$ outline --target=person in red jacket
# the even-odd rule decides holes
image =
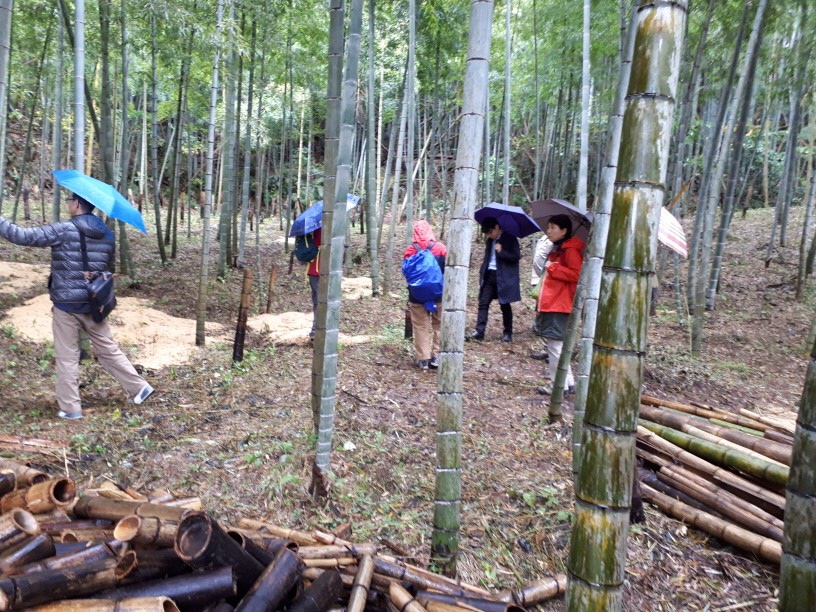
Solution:
[[[543,394],[550,394],[561,354],[564,335],[575,295],[583,261],[584,242],[580,239],[572,236],[572,222],[567,215],[559,214],[549,218],[545,234],[554,243],[545,265],[545,274],[538,300],[538,311],[544,315],[540,319],[540,333],[547,341],[549,361],[548,366],[551,383],[538,389]],[[571,367],[568,368],[565,384],[565,393],[574,393],[574,380]]]
[[[410,316],[413,329],[413,339],[417,367],[424,370],[438,368],[439,334],[441,318],[441,299],[436,304],[435,312],[429,312],[424,304],[413,296],[409,287]],[[421,249],[430,249],[431,254],[435,256],[437,262],[443,274],[447,249],[443,243],[434,240],[433,229],[427,221],[421,220],[414,223],[412,244],[407,247],[404,253],[404,260],[417,253],[417,246]]]
[[[320,273],[319,269],[320,257],[320,252],[318,249],[318,255],[308,263],[307,276],[309,281],[311,292],[311,297],[313,308],[313,320],[311,330],[309,334],[309,339],[313,338],[315,333],[318,299],[318,292]],[[320,248],[322,237],[322,231],[319,227],[310,235],[313,242]]]

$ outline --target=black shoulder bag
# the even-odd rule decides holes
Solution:
[[[84,233],[77,227],[80,237],[83,265],[89,299],[92,308],[91,315],[94,322],[102,322],[117,305],[114,288],[114,275],[110,272],[90,271],[87,253],[86,239]]]

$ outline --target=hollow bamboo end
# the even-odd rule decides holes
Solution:
[[[67,505],[74,501],[76,494],[76,487],[72,480],[68,479],[59,479],[54,482],[52,486],[52,494],[53,498],[58,505],[63,506]]]
[[[18,529],[30,535],[35,535],[39,534],[40,530],[39,526],[34,516],[29,512],[20,508],[11,510],[12,520]]]
[[[114,572],[117,581],[124,579],[127,576],[137,567],[137,554],[133,551],[128,551],[120,557],[116,565]]]
[[[198,557],[208,546],[213,534],[213,526],[210,519],[205,513],[194,512],[185,516],[179,525],[175,541],[175,548],[177,554],[181,559],[186,561]]]
[[[131,515],[123,518],[116,524],[113,533],[115,539],[124,542],[126,542],[134,539],[138,533],[141,522],[141,518],[135,515]]]

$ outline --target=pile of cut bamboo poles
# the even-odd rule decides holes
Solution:
[[[310,612],[330,609],[452,612],[464,610],[494,612],[522,609],[565,593],[566,581],[564,574],[534,582],[514,591],[495,592],[447,578],[378,552],[376,544],[348,542],[346,533],[303,532],[242,518],[234,527],[223,527],[202,510],[199,498],[177,499],[162,490],[148,495],[111,483],[80,496],[70,478],[57,478],[15,462],[0,460],[0,612],[11,610],[110,612],[146,612],[179,610],[221,612],[232,610],[248,612],[279,610]]]
[[[736,547],[778,564],[781,560],[785,505],[785,488],[791,463],[795,422],[761,415],[744,409],[737,414],[701,404],[688,405],[643,395],[641,401],[637,440],[638,474],[644,499],[657,505],[663,512],[698,528]]]

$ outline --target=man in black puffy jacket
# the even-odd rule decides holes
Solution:
[[[123,386],[133,403],[140,404],[153,393],[153,388],[141,377],[113,339],[107,320],[97,323],[92,319],[81,246],[80,232],[85,236],[88,271],[106,271],[115,251],[115,238],[113,232],[93,212],[94,206],[79,196],[73,196],[66,201],[71,220],[32,228],[22,228],[0,217],[0,237],[20,246],[51,247],[51,272],[48,284],[52,307],[52,329],[54,341],[56,368],[56,394],[59,407],[58,416],[67,419],[83,418],[79,392],[79,347],[77,342],[79,330],[84,329],[90,339],[101,366]]]

